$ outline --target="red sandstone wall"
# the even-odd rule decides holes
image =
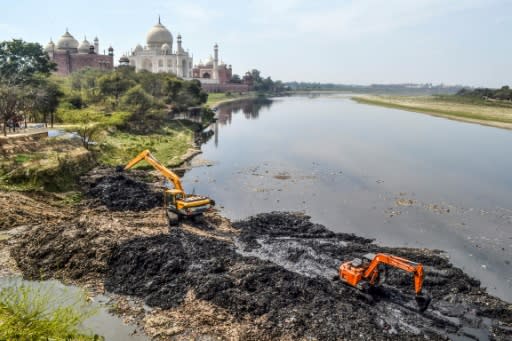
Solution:
[[[69,62],[69,55],[65,53],[60,53],[58,54],[54,54],[53,59],[53,60],[57,65],[57,69],[56,73],[60,75],[67,75],[70,73],[69,68],[70,67]]]
[[[53,57],[53,61],[57,64],[57,69],[56,73],[60,75],[67,75],[75,71],[88,67],[107,70],[113,70],[113,56],[92,54],[75,54],[59,53],[55,53]]]
[[[232,71],[226,67],[224,66],[225,67],[220,67],[218,71],[219,73],[219,82],[222,84],[227,83],[231,80],[232,76]]]
[[[238,84],[227,83],[223,84],[202,84],[202,88],[208,93],[213,92],[248,92],[250,88],[248,85],[244,84]]]

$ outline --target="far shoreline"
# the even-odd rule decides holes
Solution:
[[[386,97],[366,95],[355,95],[350,98],[358,103],[402,110],[412,112],[420,113],[461,122],[469,123],[508,130],[512,130],[512,109],[500,108],[500,110],[506,112],[499,117],[493,116],[486,113],[495,107],[482,105],[472,105],[439,101],[434,104],[434,98],[430,96],[425,96],[422,103],[413,101],[419,97],[395,96],[386,96]],[[446,106],[440,109],[439,106]]]

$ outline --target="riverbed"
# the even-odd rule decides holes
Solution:
[[[210,127],[216,134],[202,146],[203,154],[191,163],[194,167],[184,175],[185,189],[214,197],[224,216],[239,219],[256,213],[277,210],[301,211],[311,216],[312,220],[331,227],[338,232],[348,232],[375,239],[381,245],[419,247],[444,250],[454,264],[482,282],[489,292],[512,303],[512,161],[507,155],[508,147],[512,145],[512,133],[505,130],[452,121],[421,114],[360,104],[341,96],[320,96],[316,97],[291,97],[230,103],[218,108],[218,121]]]

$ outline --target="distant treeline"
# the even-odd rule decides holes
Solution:
[[[403,84],[373,84],[368,86],[327,83],[297,82],[288,82],[283,84],[294,91],[343,91],[355,93],[393,94],[409,94],[414,95],[443,94],[455,94],[463,87],[458,85],[453,86],[439,85],[433,85],[429,83],[423,84],[415,84],[411,83]]]
[[[487,99],[498,100],[505,100],[512,101],[512,89],[508,86],[503,86],[499,89],[481,88],[472,89],[464,88],[460,90],[455,94],[458,96],[468,98],[480,99],[489,100]]]

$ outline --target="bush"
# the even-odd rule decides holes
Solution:
[[[84,103],[80,95],[71,95],[67,100],[71,107],[75,109],[80,109],[84,107]]]
[[[144,90],[141,85],[137,85],[127,91],[125,95],[123,95],[121,102],[124,107],[132,108],[136,110],[134,111],[139,114],[147,112],[152,106],[154,102],[153,97]]]
[[[24,282],[13,281],[12,285],[0,289],[0,340],[99,340],[99,336],[86,334],[79,326],[88,318],[95,314],[96,310],[87,302],[84,294],[80,292],[75,294],[58,292],[57,288],[40,283],[25,284]]]

